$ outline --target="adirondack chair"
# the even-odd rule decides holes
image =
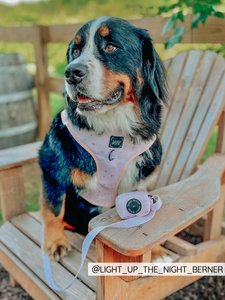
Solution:
[[[71,299],[126,300],[157,300],[165,297],[196,280],[201,277],[101,277],[87,277],[87,263],[91,261],[106,262],[151,262],[151,249],[162,243],[167,254],[172,257],[173,261],[182,262],[220,262],[225,261],[225,237],[221,235],[221,224],[225,195],[225,115],[224,111],[225,103],[225,62],[222,57],[212,52],[191,51],[178,54],[174,59],[166,61],[165,65],[168,70],[168,77],[171,99],[170,105],[163,115],[163,125],[161,133],[161,139],[164,151],[162,164],[158,170],[153,193],[159,195],[163,202],[163,206],[151,221],[141,226],[128,229],[108,228],[97,235],[96,244],[91,246],[84,266],[77,281],[69,290],[62,292],[57,292],[50,289],[47,284],[42,263],[40,246],[41,234],[41,217],[38,212],[28,213],[26,209],[23,182],[22,165],[37,160],[37,149],[41,146],[40,142],[1,151],[0,156],[1,200],[4,223],[0,230],[0,262],[15,280],[19,282],[34,299]],[[81,259],[81,247],[84,236],[65,231],[73,248],[72,252],[58,263],[53,263],[52,269],[57,282],[62,286],[69,282],[73,275],[77,272]],[[204,237],[204,242],[194,245],[175,236],[179,232],[206,214]],[[199,163],[213,130],[217,124],[219,125],[216,152],[203,165],[198,168]],[[101,225],[105,225],[120,220],[114,208],[91,220],[88,227],[92,229]]]

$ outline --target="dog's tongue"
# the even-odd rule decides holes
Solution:
[[[78,97],[79,101],[84,102],[89,101],[87,100],[92,100],[90,98],[84,97],[79,95]]]

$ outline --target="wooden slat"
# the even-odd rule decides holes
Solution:
[[[97,298],[99,300],[113,299],[122,300],[128,300],[130,299],[129,294],[129,283],[126,282],[122,279],[116,276],[98,276],[97,279],[98,283]],[[96,240],[97,250],[97,261],[100,263],[110,262],[114,262],[113,256],[114,252],[113,249],[110,248],[105,245],[100,241]]]
[[[192,150],[191,154],[188,159],[183,172],[181,179],[185,178],[195,171],[195,169],[200,160],[208,143],[211,136],[214,128],[221,114],[223,108],[225,104],[225,74],[224,74],[219,87],[216,92],[216,94],[205,118],[204,123],[202,126],[195,143]]]
[[[48,81],[48,61],[47,44],[45,41],[45,27],[41,26],[35,25],[33,29],[34,35],[34,43],[35,57],[36,65],[37,69],[35,79],[35,86],[37,87],[38,97],[38,135],[41,140],[43,140],[48,131],[50,127],[51,121],[51,114],[49,98]]]
[[[202,96],[194,116],[191,124],[186,135],[185,140],[183,144],[177,160],[172,173],[170,179],[169,183],[177,182],[180,178],[185,165],[191,152],[193,145],[194,145],[206,115],[209,107],[211,104],[213,98],[218,87],[218,85],[224,72],[225,65],[223,57],[218,55],[215,62],[208,80],[208,83],[205,88]],[[191,175],[187,171],[186,176]],[[201,144],[200,148],[204,148],[202,144]]]
[[[165,186],[165,182],[163,169],[165,162],[164,158],[167,156],[167,153],[175,131],[180,118],[183,107],[187,99],[189,91],[192,85],[194,79],[195,73],[199,64],[203,52],[194,50],[189,53],[182,75],[181,74],[180,83],[178,87],[173,101],[171,106],[164,131],[163,130],[161,141],[163,149],[164,154],[163,155],[163,162],[160,167],[159,172],[158,181],[156,186],[157,188]]]
[[[17,217],[16,217],[11,220],[12,224],[15,226],[23,233],[27,236],[38,245],[40,246],[41,244],[41,224],[27,214],[24,214]],[[61,259],[60,263],[68,269],[68,270],[74,274],[76,274],[79,269],[82,257],[80,252],[76,250],[72,250],[71,253],[67,256]],[[87,258],[81,271],[79,275],[79,278],[92,289],[95,290],[97,289],[96,282],[96,278],[94,277],[88,276],[88,262],[92,262]]]
[[[57,93],[62,94],[62,91],[64,83],[64,78],[54,77],[48,77],[48,88],[50,92],[54,92]]]
[[[81,252],[82,248],[83,240],[84,240],[84,236],[77,233],[74,233],[68,230],[65,231],[67,238],[68,238],[70,243],[74,248],[80,252]],[[87,258],[94,262],[96,261],[96,248],[94,244],[92,243],[87,254]],[[42,223],[42,218],[40,212],[29,212],[30,217],[31,216],[40,223]]]
[[[168,59],[165,61],[163,61],[163,64],[166,70],[168,70],[171,64],[172,60],[170,57],[169,59]]]
[[[209,16],[205,25],[199,24],[198,28],[195,29],[191,32],[189,31],[185,34],[181,43],[225,43],[225,19],[219,19],[212,16]],[[67,43],[73,38],[75,34],[83,24],[69,24],[57,25],[41,26],[44,28],[45,32],[44,38],[45,42],[54,43],[64,42]],[[155,17],[151,17],[133,20],[129,20],[133,25],[147,29],[150,33],[152,38],[155,43],[165,43],[166,38],[172,35],[173,31],[169,31],[163,36],[161,36],[162,29],[165,25],[167,18],[163,18],[159,16]],[[13,42],[34,42],[35,37],[33,33],[33,27],[4,27],[0,29],[0,41]],[[183,26],[187,29],[189,29],[191,25],[191,19],[186,16],[184,24],[178,22],[178,26]]]
[[[27,292],[33,299],[37,300],[41,299],[42,300],[59,300],[62,299],[58,296],[42,282],[42,280],[37,277],[28,267],[24,265],[24,263],[19,260],[10,250],[1,243],[0,244],[0,261],[2,265],[16,280]]]
[[[194,255],[197,253],[197,249],[196,246],[195,246],[190,243],[175,236],[172,237],[171,237],[165,242],[164,246],[173,251],[183,256],[189,256]]]
[[[200,99],[213,64],[216,56],[216,53],[209,51],[205,51],[203,59],[200,68],[199,72],[197,74],[193,84],[192,90],[189,95],[187,101],[183,110],[180,117],[179,123],[176,130],[170,146],[168,152],[164,158],[164,162],[162,169],[162,174],[160,177],[160,186],[163,186],[167,185],[169,178],[177,159],[184,139],[193,117],[193,115],[196,109]],[[170,181],[169,183],[175,183],[174,181]]]
[[[13,216],[19,215],[26,212],[27,211],[26,206],[24,186],[23,173],[22,166],[14,168],[8,170],[4,170],[0,171],[0,188],[1,204],[3,221],[10,221]]]
[[[9,42],[33,42],[33,27],[1,27],[0,30],[0,41]]]
[[[225,20],[209,16],[205,25],[199,24],[198,28],[193,30],[193,32],[188,31],[183,38],[182,43],[225,43]],[[158,17],[149,17],[145,18],[133,20],[129,20],[133,25],[147,29],[149,31],[152,38],[155,43],[165,43],[166,38],[173,34],[172,30],[168,32],[162,37],[161,34],[163,28],[167,20],[166,18]],[[54,25],[46,26],[47,33],[46,36],[46,41],[53,43],[64,42],[68,43],[75,35],[75,34],[83,24],[69,24],[65,25]],[[189,29],[191,25],[191,19],[186,16],[185,23],[177,24],[183,26],[187,29]]]
[[[167,256],[169,256],[172,260],[172,262],[177,262],[179,260],[180,256],[181,255],[177,255],[179,254],[172,252],[174,251],[171,251],[168,249],[164,247],[162,247],[164,252],[165,252]]]
[[[130,296],[129,300],[154,300],[163,299],[168,296],[180,289],[186,286],[200,278],[196,276],[177,276],[175,277],[171,276],[167,276],[157,277],[154,276],[150,277],[144,277],[129,283],[129,288]],[[224,252],[225,244],[225,237],[221,237],[213,241],[210,241],[202,243],[196,246],[198,249],[198,253],[194,256],[185,256],[180,258],[180,262],[223,262],[225,259],[225,250]]]
[[[222,231],[221,225],[223,217],[224,206],[225,198],[225,184],[221,184],[221,189],[219,203],[215,208],[213,211],[209,212],[208,216],[205,222],[204,235],[204,240],[211,240],[217,238],[221,235],[221,229]]]
[[[3,170],[23,165],[23,164],[32,162],[37,161],[38,154],[38,150],[39,150],[42,144],[42,142],[34,142],[36,143],[31,143],[29,144],[11,148],[10,149],[0,150],[0,170]]]
[[[225,153],[225,108],[222,115],[221,114],[221,118],[220,120],[218,134],[217,139],[216,152],[223,153]]]
[[[43,282],[47,284],[45,275],[43,265],[40,248],[11,224],[7,221],[0,229],[0,241],[8,248],[30,269],[40,278],[41,278]],[[87,299],[87,300],[96,299],[96,295],[87,287],[83,283],[78,280],[76,280],[73,286],[69,289],[65,291],[56,291],[56,295],[57,294],[62,298],[74,300]],[[68,284],[74,276],[58,263],[52,263],[52,272],[54,275],[55,282],[60,286],[64,286]]]
[[[125,255],[132,256],[141,255],[174,235],[195,221],[215,207],[220,195],[220,178],[225,169],[225,159],[223,154],[215,154],[210,157],[196,173],[188,178],[178,183],[151,192],[160,196],[163,202],[162,206],[151,221],[138,227],[126,229],[107,228],[98,234],[97,238],[102,241],[108,246]],[[96,217],[89,222],[89,230],[98,226],[111,224],[120,220],[115,208]]]
[[[205,221],[207,216],[208,215],[204,216],[196,222],[192,224],[189,226],[190,230],[194,232],[199,235],[203,236],[204,235],[204,231]],[[221,222],[221,228],[222,226],[221,235],[225,236],[225,222]]]
[[[169,98],[170,99],[169,106],[165,111],[162,118],[162,127],[161,132],[163,132],[163,129],[167,119],[167,117],[172,106],[174,95],[181,77],[181,72],[182,74],[183,70],[186,60],[188,56],[188,52],[185,52],[177,54],[171,63],[170,70],[168,78]]]
[[[191,28],[191,21],[192,23],[191,17],[185,17],[185,23],[178,21],[177,26],[185,26],[183,27],[189,31],[183,37],[182,43],[225,43],[225,19],[219,19],[209,15],[205,24],[199,24],[198,27],[191,32],[189,29]],[[149,31],[154,43],[165,43],[166,38],[173,35],[173,30],[168,31],[165,35],[161,36],[162,30],[166,23],[166,19],[161,17],[149,17],[147,18],[138,19],[134,20],[129,20],[133,25],[147,29]]]

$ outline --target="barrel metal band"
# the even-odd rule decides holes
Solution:
[[[27,91],[18,92],[2,95],[0,95],[0,104],[7,103],[15,102],[24,100],[28,99],[32,97],[32,90],[25,90]]]
[[[4,138],[6,137],[13,136],[25,133],[33,130],[37,128],[37,121],[35,121],[26,124],[14,127],[12,127],[4,129],[0,129],[0,138]]]

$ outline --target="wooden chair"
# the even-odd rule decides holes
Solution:
[[[164,204],[154,218],[148,223],[135,228],[125,229],[107,228],[97,236],[96,245],[92,245],[88,253],[88,257],[77,281],[69,290],[62,292],[55,292],[47,286],[42,263],[40,246],[41,234],[41,218],[39,213],[27,213],[23,185],[22,164],[37,160],[37,153],[40,143],[36,143],[1,151],[0,156],[1,200],[4,223],[0,230],[0,262],[34,299],[96,299],[96,291],[98,300],[132,300],[154,300],[164,298],[201,277],[96,277],[87,277],[87,263],[91,261],[106,262],[151,262],[151,249],[162,243],[168,254],[177,262],[221,262],[225,260],[225,237],[221,236],[221,224],[225,194],[225,90],[225,62],[222,57],[212,52],[192,51],[178,54],[174,59],[166,61],[165,65],[168,70],[168,77],[171,99],[169,109],[164,112],[161,139],[164,151],[162,163],[158,171],[153,194],[159,194]],[[65,285],[77,271],[81,260],[81,247],[84,236],[67,232],[68,237],[73,247],[73,252],[58,263],[53,263],[53,273],[60,285]],[[206,214],[207,218],[205,222],[204,242],[194,245],[175,236],[173,236]],[[219,127],[217,140],[216,151],[197,171],[198,165],[212,133],[217,123]],[[89,223],[90,230],[101,225],[106,225],[119,220],[115,209],[112,209],[95,218]]]

